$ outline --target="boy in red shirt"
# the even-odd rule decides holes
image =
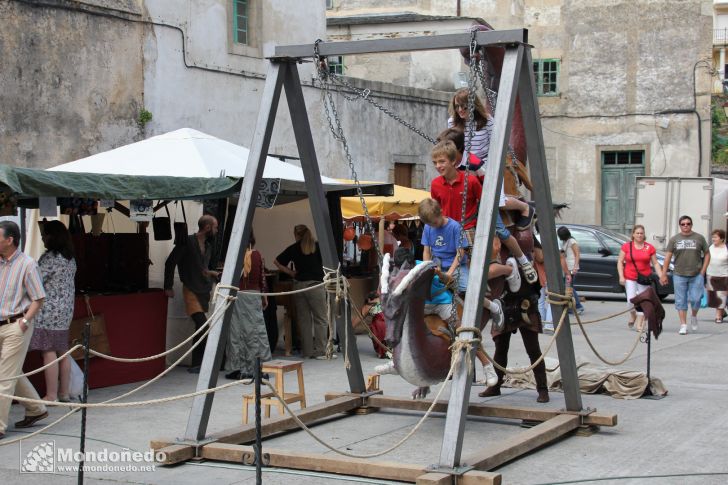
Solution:
[[[465,172],[458,170],[462,154],[458,152],[457,148],[454,142],[450,140],[443,140],[432,149],[432,159],[436,169],[440,175],[431,182],[431,197],[440,203],[443,215],[460,223],[462,217],[462,201],[465,179]],[[534,283],[538,280],[538,276],[532,264],[523,253],[517,241],[510,233],[503,223],[500,215],[496,210],[496,235],[514,256],[522,270],[528,283]],[[465,217],[463,225],[469,245],[472,247],[479,204],[482,191],[482,185],[474,175],[468,175],[468,183],[465,207]]]

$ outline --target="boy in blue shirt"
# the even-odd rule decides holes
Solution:
[[[440,285],[447,284],[459,270],[458,286],[458,292],[463,295],[467,287],[468,271],[465,250],[468,246],[467,238],[461,235],[460,224],[449,218],[442,215],[439,203],[433,199],[424,199],[418,207],[418,213],[421,220],[425,225],[423,232],[421,243],[423,247],[423,260],[439,260],[439,267],[437,271],[437,278],[433,280],[432,295],[437,294],[434,286],[436,280]],[[492,382],[497,382],[497,376],[492,364],[487,358],[482,350],[478,350],[476,354],[482,364],[487,386]],[[426,302],[425,314],[438,314],[445,322],[450,322],[452,313],[452,295],[450,305],[434,306],[428,307],[431,302]],[[502,325],[504,318],[500,302],[490,300],[486,298],[483,305],[491,311],[493,325]],[[507,265],[500,265],[510,274],[507,279],[515,292],[520,285],[520,276],[514,260]],[[457,327],[460,322],[451,322]]]

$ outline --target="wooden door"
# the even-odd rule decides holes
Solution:
[[[635,190],[636,176],[644,176],[644,151],[636,150],[632,151],[602,151],[602,226],[625,234],[629,234],[634,223],[635,209]]]

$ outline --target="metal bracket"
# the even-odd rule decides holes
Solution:
[[[579,410],[580,411],[571,411],[564,408],[559,409],[558,413],[562,414],[565,414],[583,416],[587,416],[596,412],[597,410],[598,409],[594,408],[587,407],[587,408]]]
[[[452,468],[446,467],[442,467],[437,464],[432,464],[425,469],[429,472],[441,473],[450,475],[455,476],[462,476],[469,471],[476,469],[474,466],[465,465]]]
[[[174,443],[177,445],[185,445],[190,446],[194,448],[194,457],[197,458],[202,457],[200,452],[202,447],[208,444],[212,443],[217,442],[217,439],[208,438],[206,439],[196,441],[177,438]]]
[[[578,411],[570,411],[562,407],[559,411],[560,414],[576,415],[581,417],[580,424],[584,426],[584,420],[583,418],[587,416],[596,412],[598,410],[595,408],[586,407]]]

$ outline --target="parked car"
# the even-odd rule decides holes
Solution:
[[[628,236],[599,226],[576,224],[557,224],[557,228],[564,226],[568,228],[572,236],[578,243],[581,255],[579,269],[575,287],[578,292],[586,291],[618,293],[624,293],[624,288],[619,283],[619,277],[617,269],[617,261],[622,244],[631,240]],[[661,300],[673,293],[672,271],[673,267],[671,262],[668,272],[668,283],[665,287],[655,283],[652,284]],[[661,266],[664,261],[664,253],[658,250],[656,256]]]

